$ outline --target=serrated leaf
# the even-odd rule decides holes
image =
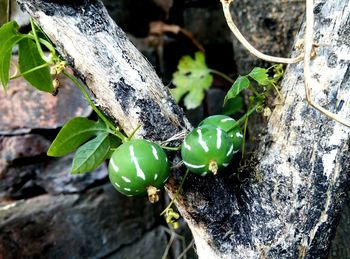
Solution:
[[[173,89],[172,88],[171,92],[176,101],[179,102],[183,96],[187,94],[185,98],[185,107],[188,109],[192,109],[198,107],[202,101],[204,97],[205,90],[209,88],[212,85],[213,77],[210,73],[210,70],[207,66],[205,62],[205,55],[201,52],[196,52],[194,58],[187,56],[182,57],[178,65],[178,71],[173,74],[173,84],[177,87]]]
[[[235,98],[241,91],[249,87],[250,83],[249,79],[245,76],[239,76],[234,83],[226,95],[224,101],[224,105],[226,104],[228,100]]]
[[[0,80],[2,84],[5,91],[7,90],[7,87],[9,79],[9,74],[10,66],[12,51],[13,47],[21,40],[22,40],[24,36],[18,32],[18,25],[15,21],[11,21],[1,26],[0,31]]]
[[[71,174],[79,174],[92,171],[98,167],[105,160],[108,153],[110,149],[110,141],[108,137],[109,133],[101,133],[95,138],[86,143],[80,147],[78,149],[73,159]]]
[[[36,45],[31,39],[24,39],[19,42],[19,67],[22,74],[34,68],[46,63],[41,57]],[[51,93],[54,92],[54,87],[53,87],[51,75],[48,67],[45,67],[23,75],[23,77],[33,86],[39,90],[42,91]]]
[[[268,69],[260,68],[261,67],[256,67],[247,75],[256,81],[259,85],[264,86],[270,85],[271,82],[270,81],[268,73]]]
[[[96,122],[82,117],[75,117],[67,122],[60,131],[51,145],[47,153],[50,156],[63,156],[75,150],[82,144],[93,137],[99,134],[107,131],[107,128],[103,121]]]

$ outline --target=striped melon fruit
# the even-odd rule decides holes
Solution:
[[[145,140],[131,140],[118,147],[113,153],[108,166],[109,178],[114,187],[121,193],[127,196],[141,196],[148,195],[151,202],[155,202],[159,199],[157,192],[163,187],[169,176],[169,165],[167,157],[162,148],[158,145]]]
[[[232,140],[225,131],[217,127],[206,125],[196,128],[187,135],[183,142],[181,149],[181,153],[183,161],[187,168],[192,172],[203,176],[208,174],[209,172],[216,174],[218,170],[229,165],[232,158],[234,149]]]
[[[210,125],[218,127],[225,131],[232,139],[234,148],[234,153],[236,153],[241,149],[243,141],[243,134],[241,129],[239,125],[233,128],[232,127],[236,124],[236,120],[228,116],[224,115],[214,115],[208,117],[202,121],[199,125],[200,126],[206,125]]]

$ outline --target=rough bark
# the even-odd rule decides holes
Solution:
[[[240,0],[233,3],[231,7],[231,13],[235,22],[242,33],[252,45],[262,52],[270,55],[277,56],[286,57],[290,56],[290,51],[293,45],[294,39],[304,17],[305,9],[305,0],[299,0],[288,1],[282,0],[267,0],[263,1],[247,0]],[[237,69],[240,74],[244,74],[249,73],[253,66],[264,66],[269,65],[266,61],[258,60],[255,56],[251,55],[237,39],[232,35],[233,42],[234,56],[237,65]]]
[[[349,169],[349,129],[331,120],[309,107],[304,100],[302,64],[288,66],[282,85],[285,101],[283,105],[278,105],[273,112],[265,132],[261,136],[261,142],[254,155],[239,172],[239,177],[222,174],[216,177],[189,177],[177,202],[177,206],[187,221],[195,238],[198,254],[202,258],[326,258],[344,199]],[[155,140],[164,140],[181,131],[190,127],[151,67],[130,43],[110,18],[99,1],[78,1],[74,4],[53,1],[19,0],[22,7],[38,20],[43,29],[56,45],[61,54],[66,58],[94,94],[97,103],[129,133],[139,124],[143,126],[137,136]],[[313,80],[313,93],[320,104],[346,117],[350,114],[349,55],[350,51],[349,36],[349,6],[346,0],[340,0],[336,2],[318,0],[315,4],[316,25],[316,40],[320,45],[317,56],[312,64]],[[178,182],[178,177],[173,177],[166,188],[172,197]]]
[[[19,4],[28,9],[30,14],[38,20],[43,29],[54,43],[59,51],[80,76],[95,96],[96,101],[101,109],[115,119],[124,131],[129,134],[141,124],[141,128],[136,132],[136,136],[158,140],[164,140],[185,128],[185,121],[183,121],[182,112],[171,97],[152,67],[143,57],[127,38],[125,33],[119,28],[109,16],[102,3],[98,1],[77,1],[65,4],[59,4],[48,1],[19,1]]]

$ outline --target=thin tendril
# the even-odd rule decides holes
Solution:
[[[177,198],[182,189],[184,183],[187,176],[189,172],[188,168],[184,176],[176,193],[174,196],[174,197],[167,207],[162,211],[160,215],[161,215],[161,216],[165,214],[167,210],[171,207]]]
[[[22,73],[17,75],[12,76],[10,79],[11,80],[15,79],[28,74],[40,69],[47,67],[49,64],[47,63],[45,63],[41,65],[33,68]]]
[[[209,69],[210,72],[219,76],[223,78],[227,81],[231,83],[232,84],[234,84],[235,81],[229,77],[225,74],[217,70],[213,69]]]
[[[127,137],[126,137],[120,132],[118,130],[104,115],[95,105],[92,101],[89,95],[82,84],[81,84],[77,78],[70,74],[65,71],[63,71],[63,74],[67,77],[74,83],[76,84],[81,91],[88,102],[89,104],[96,113],[106,124],[110,128],[114,131],[114,135],[121,139],[122,142],[126,142],[127,141]]]
[[[267,55],[261,52],[256,49],[246,40],[237,27],[234,22],[231,15],[230,8],[230,4],[234,1],[232,0],[221,0],[222,5],[227,24],[233,33],[243,46],[252,54],[259,58],[270,62],[281,63],[289,64],[293,63],[297,63],[301,61],[303,59],[304,55],[302,54],[294,58],[284,58]]]
[[[257,108],[261,106],[261,105],[262,104],[258,103],[238,120],[235,123],[229,130],[227,130],[228,132],[232,130],[244,122],[245,122],[246,118],[247,118],[253,113],[257,110]]]

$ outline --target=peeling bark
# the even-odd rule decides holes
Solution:
[[[218,176],[198,177],[191,175],[185,183],[183,192],[176,204],[192,230],[200,258],[323,258],[327,256],[330,242],[333,236],[344,200],[350,166],[349,155],[349,129],[327,118],[308,106],[305,102],[302,63],[288,66],[282,85],[285,104],[276,106],[269,120],[267,128],[261,135],[261,142],[254,155],[236,175],[222,174]],[[96,103],[115,119],[128,134],[140,124],[144,127],[138,133],[138,137],[156,140],[164,140],[181,131],[191,129],[180,108],[176,105],[150,65],[127,39],[124,33],[114,24],[99,1],[77,1],[73,4],[67,1],[18,0],[22,7],[36,19],[64,57],[77,72],[96,97]],[[319,0],[315,2],[316,40],[320,45],[317,56],[312,63],[314,99],[328,109],[349,118],[350,108],[350,46],[349,42],[350,20],[350,7],[347,0],[331,1]],[[176,173],[167,186],[168,193],[173,196],[180,176]]]

